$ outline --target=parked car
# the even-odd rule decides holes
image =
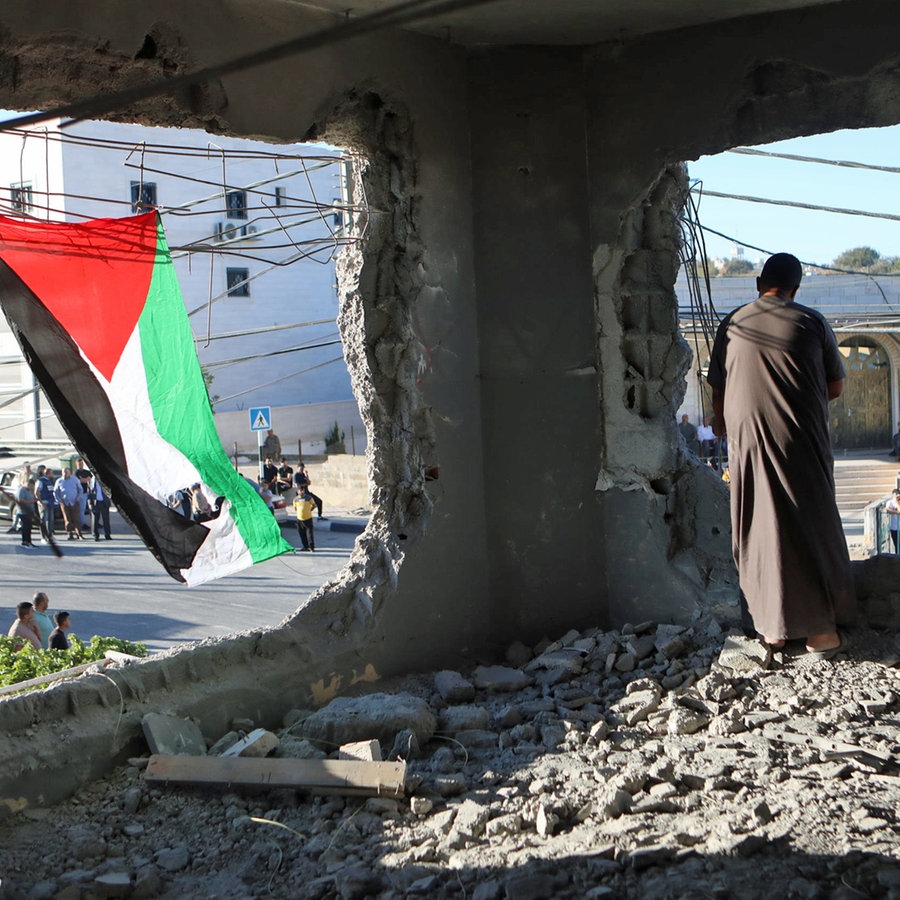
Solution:
[[[4,469],[0,475],[0,513],[0,519],[14,520],[17,505],[11,495],[14,495],[19,485],[18,479],[22,468]],[[61,527],[63,518],[61,509],[57,506],[56,511],[56,524]],[[39,526],[35,522],[35,530]]]

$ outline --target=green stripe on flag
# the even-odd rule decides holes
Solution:
[[[278,523],[254,488],[236,472],[224,451],[215,428],[214,418],[195,348],[192,334],[163,229],[159,222],[156,258],[147,300],[138,322],[139,333],[149,396],[157,429],[161,437],[185,455],[197,469],[204,484],[218,495],[225,496],[231,501],[231,514],[255,563],[292,549],[282,537]]]

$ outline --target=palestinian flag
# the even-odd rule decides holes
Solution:
[[[27,360],[70,438],[104,485],[118,508],[172,577],[193,586],[233,572],[291,549],[280,535],[279,526],[254,487],[235,472],[220,442],[164,233],[156,212],[131,217],[72,223],[29,222],[0,216],[0,303]],[[219,517],[198,525],[168,506],[169,496],[198,482],[211,505],[222,496]]]

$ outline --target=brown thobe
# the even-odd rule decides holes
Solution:
[[[718,329],[708,375],[710,386],[723,391],[731,487],[732,543],[741,588],[757,631],[772,639],[790,639],[834,631],[837,623],[850,623],[855,617],[855,602],[848,551],[835,499],[832,455],[828,430],[827,385],[846,376],[834,335],[823,316],[814,310],[769,295],[730,312]]]

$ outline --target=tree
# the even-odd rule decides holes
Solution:
[[[836,257],[833,261],[833,265],[837,268],[848,269],[856,271],[866,271],[877,264],[880,259],[880,254],[872,248],[867,246],[861,246],[843,252]]]
[[[338,422],[335,421],[329,432],[325,435],[325,449],[327,454],[342,454],[346,453],[345,444],[345,432],[339,428]]]
[[[722,271],[721,274],[727,276],[734,276],[751,274],[754,270],[754,265],[748,260],[739,257],[735,257],[723,261]]]
[[[706,268],[709,277],[715,277],[720,274],[719,269],[715,262],[711,259],[707,257],[706,260]],[[701,260],[698,258],[691,263],[691,270],[697,277],[704,278],[704,268]]]

